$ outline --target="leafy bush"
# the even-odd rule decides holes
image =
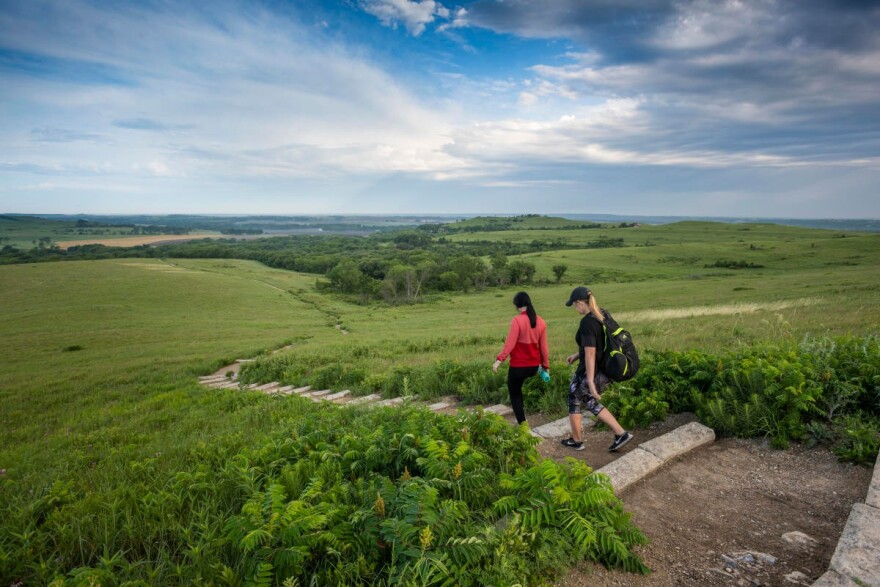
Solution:
[[[629,382],[612,386],[602,401],[613,411],[624,426],[643,426],[674,413],[693,411],[719,434],[743,437],[768,436],[775,447],[784,448],[792,441],[803,441],[810,445],[830,441],[840,458],[853,462],[867,462],[876,456],[880,440],[876,423],[880,417],[880,343],[875,335],[864,338],[809,338],[800,343],[758,344],[718,356],[697,351],[656,353],[646,353],[639,374]]]
[[[648,572],[631,548],[646,541],[613,493],[608,478],[575,461],[562,464],[540,460],[525,426],[514,428],[493,414],[461,412],[455,419],[412,408],[369,410],[316,406],[297,398],[260,399],[268,417],[278,418],[277,433],[252,445],[235,448],[242,438],[193,448],[189,467],[175,471],[159,469],[156,457],[129,463],[125,483],[102,487],[59,481],[3,511],[5,522],[0,537],[0,574],[6,581],[55,585],[188,584],[411,585],[502,585],[543,583],[584,558],[635,572]],[[291,409],[301,412],[294,419],[280,417]]]
[[[592,474],[586,466],[538,462],[531,436],[522,428],[512,428],[493,415],[463,413],[456,420],[421,411],[402,410],[388,414],[360,414],[356,430],[339,429],[333,417],[310,420],[282,442],[269,446],[258,467],[264,486],[225,524],[232,548],[245,560],[244,576],[259,584],[261,575],[271,582],[289,578],[321,584],[448,584],[465,585],[534,583],[554,574],[563,567],[585,557],[640,573],[648,570],[630,549],[646,540],[630,523],[605,476]]]
[[[836,424],[835,429],[837,440],[833,451],[843,460],[854,463],[869,466],[875,462],[880,444],[880,418],[869,418],[863,414],[843,416]]]

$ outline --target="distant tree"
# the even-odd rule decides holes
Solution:
[[[492,277],[495,283],[502,286],[506,284],[508,280],[508,271],[507,273],[508,261],[507,256],[502,252],[499,251],[491,255],[490,260],[492,267]]]
[[[557,264],[552,266],[552,270],[556,278],[556,282],[559,283],[565,274],[567,270],[567,266],[564,264]]]
[[[415,270],[412,266],[397,264],[389,268],[384,279],[382,290],[383,295],[387,301],[392,302],[402,299],[410,300],[414,296],[416,279],[415,274]]]
[[[332,285],[339,291],[343,293],[360,293],[366,277],[352,260],[347,259],[340,262],[328,272],[327,276],[330,280]]]
[[[526,261],[520,260],[515,260],[508,265],[508,275],[511,283],[516,285],[519,284],[531,282],[536,270],[535,265]]]
[[[458,274],[460,286],[467,291],[470,286],[481,287],[485,287],[488,274],[488,268],[482,259],[471,256],[462,256],[456,258],[450,263],[449,267]]]
[[[454,271],[445,271],[438,276],[438,287],[444,291],[454,291],[460,289],[461,279],[458,273]]]

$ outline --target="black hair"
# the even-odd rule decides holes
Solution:
[[[518,308],[523,307],[527,308],[526,312],[529,318],[531,328],[536,328],[536,323],[537,315],[530,298],[526,292],[518,292],[513,299],[513,304]]]

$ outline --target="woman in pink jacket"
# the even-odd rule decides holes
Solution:
[[[510,366],[508,372],[507,383],[512,407],[518,423],[526,422],[523,404],[522,388],[525,380],[536,374],[540,365],[549,372],[549,360],[545,321],[537,315],[528,294],[520,291],[513,297],[513,303],[519,312],[513,319],[503,348],[496,358],[492,370],[496,372],[503,361],[510,355]]]

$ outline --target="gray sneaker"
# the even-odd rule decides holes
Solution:
[[[576,441],[572,438],[568,438],[561,441],[562,445],[573,449],[579,451],[584,450],[583,442]]]
[[[609,452],[615,452],[631,440],[633,436],[630,432],[626,431],[620,435],[615,435],[615,439],[609,448]]]

